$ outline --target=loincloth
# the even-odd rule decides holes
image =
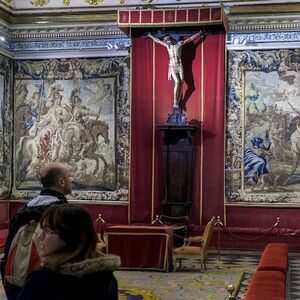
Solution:
[[[172,74],[179,74],[180,78],[183,78],[183,66],[181,65],[169,65],[168,70],[168,80],[171,80],[172,78]]]

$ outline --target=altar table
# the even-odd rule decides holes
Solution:
[[[104,237],[106,244],[107,253],[119,255],[121,258],[121,269],[136,269],[159,270],[168,271],[172,269],[173,247],[173,230],[171,226],[156,226],[134,225],[123,225],[119,226],[112,226],[107,228]]]

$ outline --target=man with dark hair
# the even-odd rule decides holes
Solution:
[[[42,214],[46,208],[53,204],[60,204],[67,203],[66,195],[72,193],[72,184],[73,178],[67,166],[62,163],[52,162],[41,167],[39,174],[39,178],[44,188],[39,195],[20,208],[11,220],[7,239],[5,244],[4,255],[1,261],[1,276],[2,280],[8,300],[15,299],[21,288],[5,281],[5,269],[10,248],[10,247],[15,235],[22,226],[32,221],[39,222]]]

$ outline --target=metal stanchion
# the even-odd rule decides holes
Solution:
[[[153,225],[164,225],[162,221],[160,220],[160,216],[158,215],[156,215],[155,220],[150,224]]]
[[[98,217],[95,221],[94,223],[97,227],[97,234],[99,238],[100,241],[103,241],[101,234],[102,233],[101,230],[101,224],[106,224],[105,220],[103,219],[101,214],[99,212]]]
[[[280,219],[281,218],[277,217],[277,220],[275,224],[274,223],[274,227],[277,227],[277,242],[279,242],[280,238]]]
[[[229,293],[230,294],[228,299],[230,300],[234,300],[235,296],[234,295],[235,287],[231,284],[227,286],[227,290]]]
[[[217,223],[216,223],[218,230],[218,259],[220,263],[221,251],[221,244],[220,246],[221,240],[221,236],[220,238],[221,230],[221,225],[222,227],[224,226],[222,222],[221,221],[220,216],[217,216]]]

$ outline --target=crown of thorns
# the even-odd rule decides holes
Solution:
[[[177,41],[170,35],[168,34],[163,37],[163,41],[169,40],[173,41]]]

